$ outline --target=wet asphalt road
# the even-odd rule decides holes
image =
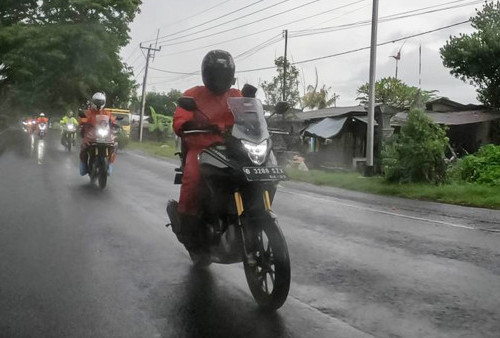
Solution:
[[[174,164],[131,152],[120,154],[108,187],[103,191],[89,184],[87,177],[79,177],[77,152],[65,153],[55,134],[31,147],[26,137],[15,134],[17,147],[10,147],[0,157],[0,337],[400,337],[500,337],[500,232],[500,212],[386,198],[294,183],[283,184],[276,198],[274,207],[288,243],[292,265],[292,284],[289,298],[281,310],[272,315],[259,312],[248,290],[241,265],[213,265],[206,271],[193,271],[188,256],[169,229],[164,228],[167,218],[164,211],[166,200],[178,197],[178,186],[172,185]]]

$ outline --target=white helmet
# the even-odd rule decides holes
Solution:
[[[92,97],[91,101],[93,108],[98,109],[96,110],[101,110],[104,108],[106,101],[106,97],[104,93],[100,92],[96,92]]]
[[[39,117],[40,116],[41,117],[45,117],[45,114],[44,113],[40,113]]]

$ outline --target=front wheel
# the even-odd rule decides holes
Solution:
[[[99,159],[98,168],[98,183],[100,188],[103,189],[106,187],[107,181],[108,172],[107,167],[107,159],[105,158],[101,158]]]
[[[258,305],[265,310],[273,311],[281,307],[284,303],[288,295],[291,277],[290,268],[290,262],[287,245],[284,237],[276,221],[272,220],[263,225],[262,229],[254,233],[251,241],[250,253],[253,258],[244,257],[244,268],[247,281],[251,292]]]

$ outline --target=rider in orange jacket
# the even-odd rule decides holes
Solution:
[[[80,175],[85,176],[88,172],[88,158],[87,149],[91,143],[95,141],[96,137],[97,115],[104,115],[109,116],[110,125],[116,126],[116,122],[115,118],[110,111],[104,110],[106,99],[105,94],[101,92],[97,92],[92,96],[90,108],[85,111],[85,115],[80,117],[81,133],[82,139],[80,155]],[[112,171],[112,166],[117,155],[113,152],[110,157],[110,161],[109,170]]]
[[[229,97],[242,97],[240,90],[230,88],[234,83],[235,65],[232,57],[228,52],[220,50],[212,50],[202,60],[202,79],[205,86],[196,86],[186,91],[183,95],[194,98],[198,108],[198,114],[184,109],[178,106],[173,116],[173,127],[176,134],[183,138],[185,149],[185,163],[178,207],[178,213],[181,225],[180,231],[173,229],[180,241],[187,247],[193,248],[196,244],[192,242],[199,225],[199,205],[198,194],[200,175],[198,160],[198,154],[204,149],[215,143],[224,142],[220,132],[229,129],[234,123],[234,118],[227,103]],[[192,129],[208,129],[213,129],[215,133],[205,134],[184,134],[185,131]]]

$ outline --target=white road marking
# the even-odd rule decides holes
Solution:
[[[327,202],[334,202],[341,205],[357,209],[379,213],[393,216],[426,222],[439,224],[453,227],[471,230],[477,230],[476,228],[469,226],[442,221],[413,216],[392,212],[377,209],[369,207],[367,207],[341,202],[341,200],[334,197],[323,198],[309,194],[294,192],[284,188],[280,187],[279,190],[285,193],[298,196],[310,198],[320,201]]]

